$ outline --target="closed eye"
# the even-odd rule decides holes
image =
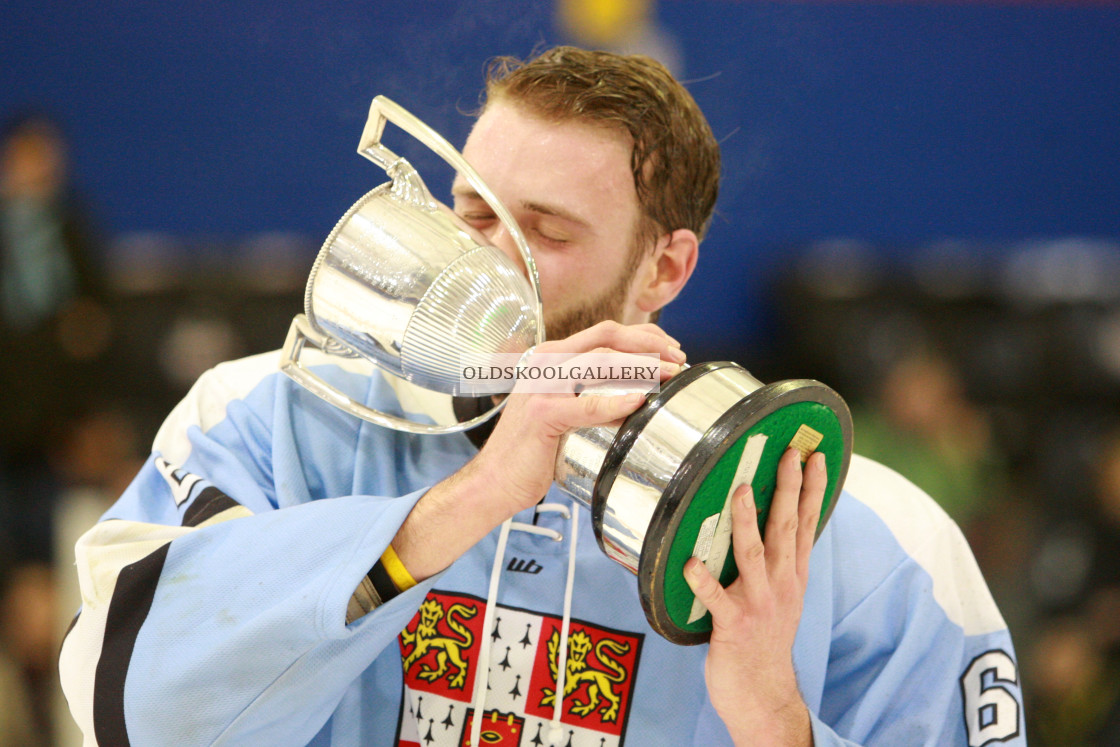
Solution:
[[[496,216],[491,213],[464,211],[457,213],[462,219],[477,229],[481,229],[490,225],[497,220]]]
[[[536,238],[548,244],[559,247],[569,243],[569,238],[551,234],[538,228],[533,228],[532,233]]]

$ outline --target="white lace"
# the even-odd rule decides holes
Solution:
[[[579,506],[574,503],[570,507],[557,503],[542,503],[536,509],[537,513],[558,513],[569,522],[569,554],[558,657],[558,672],[554,710],[548,734],[550,744],[557,745],[563,736],[561,717],[566,669],[568,636],[570,624],[578,534]],[[515,530],[548,537],[557,542],[564,540],[564,534],[555,530],[508,519],[501,525],[490,579],[481,640],[488,641],[492,632],[499,582],[510,531]],[[488,681],[491,646],[483,644],[480,648],[478,666],[472,697],[472,705],[475,716],[473,720],[469,744],[479,746]]]

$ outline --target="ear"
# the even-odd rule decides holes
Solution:
[[[679,229],[660,237],[652,254],[643,261],[636,275],[635,302],[640,310],[647,313],[654,313],[670,302],[679,294],[694,271],[698,257],[699,238],[690,229]]]

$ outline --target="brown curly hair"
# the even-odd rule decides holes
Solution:
[[[575,120],[620,128],[630,135],[633,145],[631,164],[641,215],[637,236],[639,246],[647,245],[664,233],[686,227],[702,238],[709,225],[718,194],[720,151],[710,126],[690,94],[657,60],[641,55],[625,55],[561,46],[544,52],[526,62],[507,56],[492,59],[487,67],[484,104],[502,99],[525,107],[534,114],[553,121]]]

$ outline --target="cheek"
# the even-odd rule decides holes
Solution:
[[[534,257],[540,281],[542,300],[547,312],[565,306],[565,298],[570,294],[568,278],[563,264],[553,261],[546,253],[535,252]]]
[[[533,256],[540,280],[542,297],[546,315],[553,316],[602,299],[605,294],[624,295],[626,290],[618,287],[620,280],[625,273],[625,257],[611,257],[609,263],[602,260],[608,252],[600,247],[569,247],[563,251],[544,249],[533,248]]]

